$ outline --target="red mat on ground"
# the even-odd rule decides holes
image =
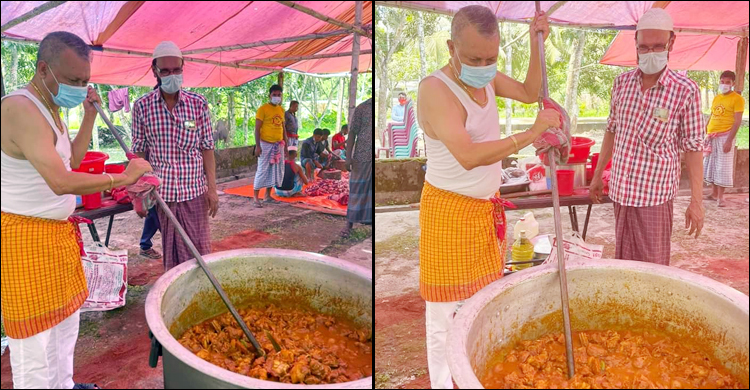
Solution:
[[[328,199],[328,196],[323,196],[311,197],[301,196],[289,198],[281,197],[276,196],[275,191],[272,190],[272,198],[279,201],[292,204],[294,206],[301,207],[336,215],[346,215],[347,206],[342,205],[335,201]],[[252,198],[254,190],[252,184],[246,186],[238,187],[222,190],[225,193]],[[261,198],[265,197],[265,193],[266,189],[261,189],[259,196]]]

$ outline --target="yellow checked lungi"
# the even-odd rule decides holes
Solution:
[[[422,298],[429,302],[451,302],[467,299],[486,285],[502,277],[506,250],[504,204],[510,204],[500,199],[498,194],[491,200],[478,199],[439,189],[425,182],[420,202],[420,291]]]
[[[53,327],[67,318],[81,307],[88,295],[87,285],[81,261],[80,233],[76,224],[71,222],[30,217],[7,213],[1,213],[1,257],[0,266],[2,313],[5,330],[10,338],[19,339],[30,337]]]

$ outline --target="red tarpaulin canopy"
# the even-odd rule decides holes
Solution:
[[[548,11],[555,6],[550,18],[550,24],[562,27],[577,27],[625,30],[618,35],[600,62],[604,64],[628,66],[636,66],[636,55],[633,39],[635,27],[640,16],[652,7],[664,7],[672,16],[677,37],[674,50],[670,55],[670,67],[675,69],[710,70],[734,70],[740,37],[748,37],[749,1],[571,1],[565,2],[541,1],[541,9]],[[461,8],[470,5],[482,5],[491,9],[500,21],[527,22],[533,17],[535,6],[533,1],[384,1],[377,4],[403,8],[453,15]]]
[[[67,31],[75,34],[94,47],[91,83],[151,86],[156,82],[150,68],[150,54],[159,42],[170,39],[182,49],[185,59],[184,85],[188,87],[208,87],[235,86],[283,69],[320,73],[350,72],[353,35],[355,20],[355,1],[254,2],[222,1],[169,2],[165,1],[72,1],[53,7],[7,29],[6,24],[41,6],[54,2],[34,2],[2,1],[3,39],[37,42],[52,31]],[[372,71],[371,54],[359,54],[359,72]],[[362,25],[372,25],[372,1],[363,4]],[[369,36],[360,36],[360,51],[371,50],[371,32],[359,28]],[[315,39],[297,40],[289,38],[318,33]],[[331,58],[309,58],[326,54]],[[270,58],[280,58],[274,62],[263,61]],[[295,8],[302,5],[307,13]]]

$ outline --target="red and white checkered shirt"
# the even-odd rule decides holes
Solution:
[[[615,202],[625,206],[642,207],[660,205],[674,198],[679,186],[681,164],[679,151],[701,151],[705,132],[704,120],[701,112],[700,90],[695,82],[668,69],[662,73],[655,86],[642,93],[642,72],[638,69],[617,76],[612,89],[610,113],[606,130],[615,133],[612,174],[609,184],[609,197]]]
[[[202,151],[214,149],[210,116],[207,100],[201,95],[183,90],[179,92],[178,102],[171,113],[167,108],[158,88],[136,100],[133,106],[132,152],[146,152],[155,173],[162,181],[160,192],[165,202],[182,202],[201,196],[207,189],[206,175],[204,171]]]

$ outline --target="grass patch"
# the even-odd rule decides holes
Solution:
[[[353,242],[360,242],[364,240],[372,235],[372,231],[371,227],[367,226],[363,226],[361,227],[353,228],[350,232],[349,236],[348,241]]]
[[[100,326],[99,321],[95,320],[89,320],[85,321],[80,321],[80,328],[79,332],[80,336],[90,336],[96,338],[100,338],[99,331]]]
[[[262,230],[263,232],[274,235],[279,233],[283,230],[275,226],[271,226],[273,227],[269,227]]]
[[[380,373],[376,372],[375,377],[375,388],[378,389],[386,389],[391,388],[390,383],[390,373],[388,372],[384,372]]]
[[[419,249],[419,236],[415,234],[403,233],[394,236],[386,240],[376,243],[375,248],[378,255],[387,255],[391,254],[408,255],[412,254]]]

